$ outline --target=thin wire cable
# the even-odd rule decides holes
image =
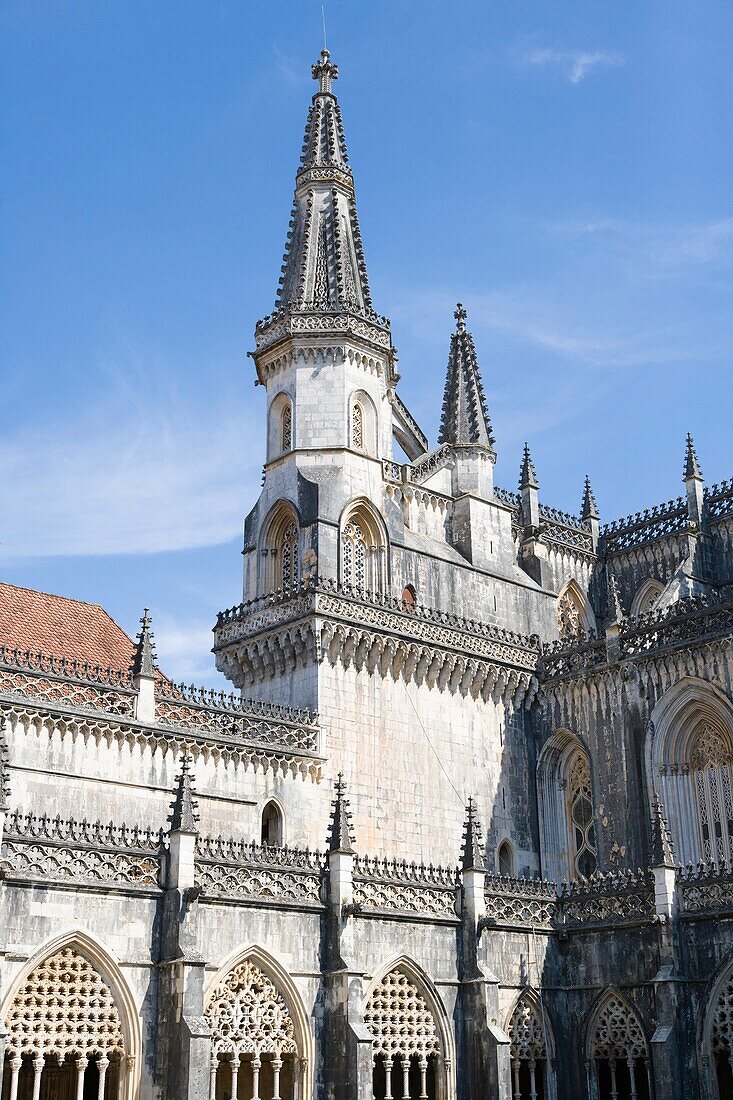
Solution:
[[[326,20],[325,15],[325,7],[322,3],[321,8],[322,13],[323,35],[323,46],[324,50],[327,50]]]
[[[450,776],[443,765],[441,759],[433,745],[421,720],[419,714],[407,689],[407,685],[404,683],[405,692],[425,738],[448,782],[462,805],[465,805],[465,799],[458,791],[452,781]]]

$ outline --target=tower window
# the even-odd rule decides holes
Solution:
[[[285,406],[282,412],[281,425],[281,448],[283,452],[289,452],[292,448],[292,407],[289,401]]]
[[[362,406],[359,402],[355,402],[352,407],[351,424],[351,446],[357,450],[364,450],[364,415]]]
[[[271,846],[281,846],[283,842],[283,820],[281,811],[276,802],[270,801],[265,806],[262,813],[261,826],[261,844]]]
[[[514,877],[515,872],[513,851],[509,842],[505,840],[500,844],[498,852],[498,864],[499,874],[506,877]]]
[[[385,547],[384,538],[378,522],[366,507],[357,507],[348,517],[341,530],[341,580],[344,585],[358,592],[380,593],[385,590]]]
[[[415,588],[409,584],[403,589],[402,596],[402,603],[405,610],[412,614],[415,609],[417,600]]]
[[[574,851],[573,866],[574,874],[588,879],[597,869],[595,830],[589,762],[584,752],[577,752],[569,772],[568,787],[568,810],[570,833]]]

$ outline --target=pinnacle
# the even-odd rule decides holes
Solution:
[[[336,796],[332,803],[331,820],[328,837],[328,851],[346,854],[353,854],[355,841],[351,811],[349,801],[345,796],[346,792],[346,785],[343,779],[343,773],[339,772],[334,788]]]
[[[683,480],[697,479],[702,480],[702,473],[691,434],[687,432],[686,441],[685,466],[684,469]]]
[[[609,568],[606,566],[607,590],[607,597],[608,613],[610,621],[620,625],[623,621],[625,616],[621,602],[620,594],[616,578]]]
[[[654,793],[651,812],[651,858],[653,866],[660,867],[674,867],[676,863],[673,846],[668,824],[664,816],[662,804],[658,795]]]
[[[482,831],[475,804],[473,798],[468,798],[464,829],[462,860],[462,870],[469,870],[484,871],[486,868],[484,855]]]
[[[181,772],[176,778],[176,786],[169,819],[171,832],[197,833],[199,816],[193,783],[193,778],[190,771],[191,757],[186,751],[183,756],[181,764]]]
[[[456,332],[452,335],[443,404],[439,442],[455,446],[476,445],[482,446],[493,452],[494,439],[476,353],[473,337],[466,329],[466,309],[458,302],[454,315],[456,322]]]
[[[154,636],[151,630],[152,621],[149,615],[149,609],[145,607],[140,621],[142,630],[137,634],[137,643],[133,659],[132,670],[133,676],[142,676],[153,677],[155,672],[157,659],[155,649]]]
[[[523,459],[520,472],[519,489],[539,489],[539,484],[535,468],[531,458],[529,447],[527,442],[525,442],[523,452]]]
[[[332,81],[338,79],[338,66],[331,61],[329,52],[325,47],[321,52],[319,61],[311,67],[312,78],[319,81],[319,94],[327,94],[331,93],[331,85]]]
[[[595,519],[599,519],[599,514],[596,501],[594,495],[591,485],[590,478],[586,475],[585,480],[583,497],[581,509],[581,518],[584,520]]]

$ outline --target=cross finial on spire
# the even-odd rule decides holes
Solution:
[[[343,773],[339,772],[337,779],[334,785],[335,798],[332,803],[331,820],[328,841],[328,848],[330,852],[340,852],[346,854],[353,854],[353,846],[355,842],[351,813],[349,803],[345,797],[346,787],[343,777]]]
[[[462,857],[462,864],[463,870],[485,871],[485,865],[482,832],[474,798],[468,798],[464,832],[464,839]]]
[[[590,478],[586,475],[585,480],[583,497],[581,511],[581,518],[585,520],[592,519],[599,519],[599,514],[596,502],[591,485]]]
[[[141,629],[137,636],[137,644],[133,660],[132,675],[154,677],[156,665],[156,656],[154,638],[151,628],[152,622],[149,612],[149,608],[145,607],[140,621]]]
[[[176,778],[176,784],[174,797],[169,818],[171,832],[197,833],[198,828],[199,813],[193,785],[193,778],[190,771],[191,757],[189,753],[185,751],[181,763],[181,772]]]
[[[688,432],[686,438],[686,445],[685,464],[683,480],[697,479],[702,480],[702,473],[691,434]]]
[[[329,52],[325,47],[321,52],[319,61],[312,66],[312,77],[319,81],[319,94],[324,93],[328,94],[332,92],[332,81],[338,78],[338,66],[331,62]]]
[[[466,327],[467,312],[462,303],[458,302],[454,314],[457,325],[457,332],[461,333],[465,333]]]
[[[538,489],[539,485],[535,468],[531,458],[528,442],[524,442],[523,457],[520,475],[519,486],[520,490],[525,489]]]

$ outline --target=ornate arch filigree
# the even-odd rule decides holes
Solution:
[[[540,1082],[543,1087],[543,1095],[546,1095],[546,1074],[547,1060],[546,1027],[542,1008],[533,990],[529,990],[522,993],[515,1006],[506,1029],[510,1040],[510,1057],[512,1072],[512,1082],[513,1100],[519,1100],[523,1097],[536,1096]]]
[[[556,609],[558,632],[561,639],[570,639],[588,631],[592,624],[588,601],[576,582],[570,579],[561,591],[558,597]]]
[[[413,981],[401,969],[394,969],[387,973],[373,990],[368,1000],[365,1012],[365,1023],[373,1037],[374,1056],[382,1056],[390,1063],[397,1058],[408,1060],[413,1056],[425,1061],[429,1056],[440,1054],[441,1048],[439,1033],[434,1017],[426,998]]]
[[[245,959],[228,973],[218,984],[212,993],[205,1011],[205,1016],[212,1032],[212,1051],[214,1058],[228,1053],[240,1057],[248,1053],[258,1058],[265,1054],[281,1059],[284,1054],[297,1054],[294,1024],[285,1000],[271,979],[250,959]]]
[[[725,983],[720,989],[712,1016],[711,1048],[714,1055],[721,1055],[729,1060],[733,1060],[733,970],[731,970]]]
[[[265,591],[281,590],[289,591],[296,587],[300,578],[300,533],[298,517],[292,506],[284,501],[280,501],[273,510],[264,527],[261,545],[265,574],[260,588]]]
[[[69,1054],[83,1060],[96,1055],[107,1060],[113,1055],[123,1056],[126,1052],[120,1015],[111,991],[101,975],[86,957],[69,945],[50,955],[35,966],[18,990],[5,1018],[7,1031],[6,1048],[11,1057],[54,1055],[62,1062]]]
[[[606,1061],[613,1065],[620,1063],[630,1065],[639,1060],[646,1061],[648,1054],[646,1040],[636,1015],[627,1003],[619,995],[611,993],[606,998],[597,1012],[592,1035],[591,1054],[597,1060]]]
[[[340,569],[342,585],[358,592],[382,593],[386,584],[386,542],[383,529],[383,521],[366,502],[357,502],[348,509],[342,519],[340,535]]]

